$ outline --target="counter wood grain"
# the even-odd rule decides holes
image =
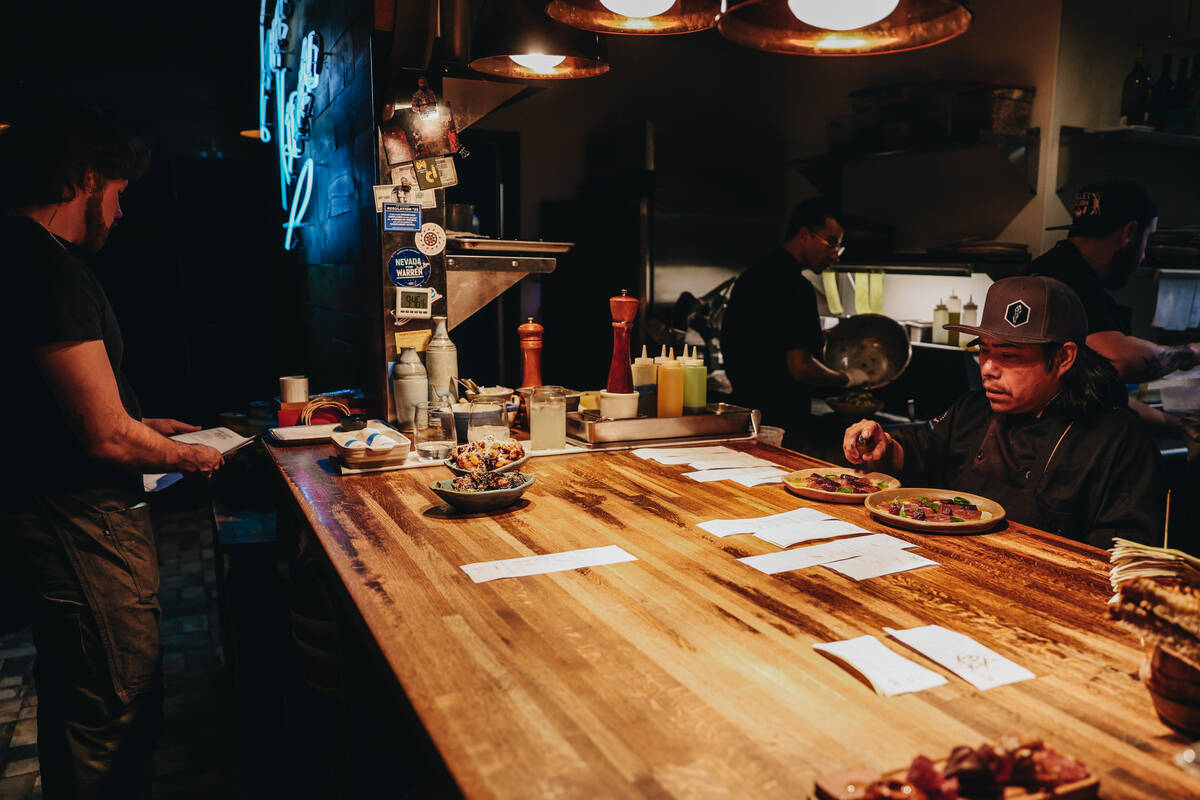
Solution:
[[[1083,760],[1101,777],[1101,797],[1153,799],[1200,796],[1200,784],[1170,763],[1185,740],[1158,720],[1136,675],[1142,655],[1138,641],[1109,622],[1106,553],[1016,524],[992,534],[950,537],[891,530],[871,521],[861,506],[825,505],[795,497],[778,485],[747,489],[731,482],[697,484],[681,476],[687,467],[659,465],[623,452],[535,458],[526,466],[538,479],[517,507],[487,515],[454,514],[427,487],[448,472],[439,467],[341,478],[329,466],[330,447],[269,448],[286,485],[462,791],[469,798],[725,797],[806,798],[818,774],[863,766],[885,771],[904,766],[919,752],[940,759],[956,744],[978,745],[1011,732],[1040,737]],[[695,526],[704,520],[765,515],[806,505],[910,541],[940,566],[857,582],[822,567],[768,577],[734,559],[778,549],[748,535],[715,538]],[[883,626],[904,628],[935,623],[963,632],[1036,673],[1036,679],[982,692],[885,636]],[[894,650],[948,677],[947,685],[915,694],[883,698],[812,648],[813,643],[873,634]],[[638,561],[474,585],[459,565],[611,544],[627,549]],[[749,443],[736,446],[796,470],[822,463],[784,450]]]

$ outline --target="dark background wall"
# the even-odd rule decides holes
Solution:
[[[377,368],[364,327],[377,322],[377,304],[366,298],[360,268],[375,237],[373,210],[368,221],[361,209],[363,192],[369,198],[374,175],[353,169],[353,147],[370,149],[370,1],[301,3],[293,16],[293,40],[315,27],[324,38],[325,70],[318,92],[311,148],[316,160],[316,181],[300,249],[284,253],[276,146],[240,136],[239,131],[258,127],[258,2],[219,1],[200,3],[48,1],[7,5],[0,31],[0,117],[30,102],[56,102],[96,108],[131,130],[152,150],[151,171],[123,195],[124,216],[92,263],[109,294],[126,338],[125,368],[149,415],[171,415],[211,425],[220,411],[244,409],[250,401],[276,396],[280,374],[309,373],[314,391],[361,385]],[[296,63],[289,61],[289,89],[294,86]]]

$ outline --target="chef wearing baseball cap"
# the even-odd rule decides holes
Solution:
[[[980,494],[1002,504],[1011,520],[1106,548],[1114,536],[1150,543],[1161,535],[1165,500],[1156,451],[1136,417],[1126,408],[1123,389],[1111,364],[1084,344],[1088,333],[1087,313],[1078,297],[1064,284],[1046,276],[1007,278],[991,285],[979,326],[949,325],[945,328],[979,338],[983,390],[960,397],[943,416],[928,425],[888,434],[875,421],[863,420],[846,430],[843,450],[849,462],[895,472],[906,485],[946,488]]]
[[[1068,237],[1031,263],[1031,273],[1057,278],[1076,292],[1087,311],[1088,331],[1086,345],[1112,362],[1124,384],[1145,382],[1200,363],[1200,343],[1165,347],[1131,335],[1129,310],[1118,305],[1108,291],[1121,288],[1145,258],[1149,238],[1157,228],[1159,212],[1155,200],[1143,186],[1128,179],[1112,179],[1083,186],[1076,195],[1071,226],[1059,226],[1048,230],[1069,229]],[[1179,419],[1133,401],[1129,406],[1161,434],[1179,434]]]

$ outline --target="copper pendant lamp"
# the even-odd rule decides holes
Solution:
[[[472,46],[471,69],[485,74],[516,79],[567,79],[591,77],[605,73],[610,69],[602,43],[596,34],[576,29],[548,19],[543,8],[544,0],[494,2],[481,13]]]
[[[721,34],[731,41],[761,50],[787,54],[827,56],[846,56],[897,53],[936,45],[957,37],[969,28],[972,16],[966,2],[951,0],[784,0],[725,0],[727,7],[718,20],[717,27]]]
[[[634,35],[671,35],[698,32],[714,27],[720,7],[720,0],[552,0],[545,6],[546,13],[555,20],[579,29],[600,33]]]

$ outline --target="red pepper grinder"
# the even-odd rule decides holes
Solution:
[[[544,327],[534,322],[530,316],[526,324],[519,325],[518,330],[523,361],[523,368],[522,387],[534,387],[543,385],[541,374],[541,356],[542,352]]]
[[[609,393],[629,393],[634,392],[630,360],[632,324],[637,314],[639,303],[637,298],[629,297],[627,290],[622,289],[621,295],[610,298],[610,308],[613,320],[613,352],[606,388]]]

